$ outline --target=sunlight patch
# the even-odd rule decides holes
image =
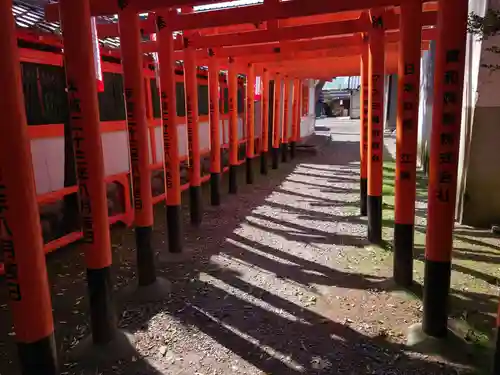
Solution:
[[[290,356],[278,351],[271,347],[267,345],[261,343],[257,340],[249,335],[225,323],[221,320],[212,315],[201,308],[192,304],[188,303],[188,305],[206,317],[234,334],[247,341],[254,345],[263,351],[271,357],[278,360],[282,362],[293,370],[302,372],[306,369],[298,363],[290,358]]]
[[[251,310],[254,306],[275,314],[292,322],[299,322],[300,320],[295,316],[284,309],[278,308],[269,303],[262,300],[244,291],[224,282],[216,277],[202,272],[199,276],[199,279],[202,281],[212,285],[222,290],[226,293],[231,295],[245,302],[249,302],[244,307]],[[271,292],[266,290],[267,294]]]

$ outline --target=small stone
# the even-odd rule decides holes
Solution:
[[[167,347],[165,346],[161,346],[159,350],[159,354],[160,352],[161,356],[165,356],[165,355],[167,351]]]

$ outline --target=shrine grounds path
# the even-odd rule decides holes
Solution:
[[[158,274],[172,282],[172,298],[161,302],[144,305],[132,303],[117,305],[121,328],[134,334],[136,353],[125,361],[89,368],[88,363],[70,363],[66,354],[89,330],[84,260],[78,244],[56,252],[47,258],[52,293],[57,340],[63,374],[198,375],[377,374],[382,375],[409,374],[482,374],[480,366],[488,363],[487,347],[493,331],[497,300],[498,264],[500,260],[500,241],[488,232],[459,227],[455,231],[455,246],[452,281],[451,314],[455,319],[458,334],[466,344],[463,348],[437,354],[405,347],[407,327],[421,320],[421,293],[425,231],[425,178],[421,175],[418,186],[415,261],[415,290],[402,291],[391,282],[392,266],[391,245],[394,195],[394,139],[387,135],[384,171],[384,248],[366,247],[366,218],[359,217],[359,120],[326,119],[317,121],[317,134],[309,141],[317,145],[317,154],[301,152],[296,159],[270,171],[268,177],[257,176],[254,185],[246,185],[241,172],[238,196],[223,195],[223,205],[217,208],[208,206],[208,189],[205,185],[205,216],[200,228],[188,225],[187,208],[184,227],[186,245],[189,255],[183,263],[166,262],[164,206],[155,207],[155,247],[159,253]],[[112,229],[115,285],[117,292],[134,279],[135,250],[133,232],[127,228],[116,227]],[[0,300],[0,375],[17,374],[16,354],[6,299],[3,294]],[[227,180],[222,189],[227,192]]]

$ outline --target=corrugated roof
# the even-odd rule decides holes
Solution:
[[[57,35],[61,34],[60,26],[58,22],[49,22],[45,21],[44,12],[44,8],[47,3],[52,2],[49,0],[13,0],[13,5],[12,10],[16,23],[17,27],[52,33]],[[206,5],[202,5],[193,7],[196,12],[210,11],[214,10],[245,6],[259,4],[263,3],[263,0],[236,0]],[[99,41],[101,46],[116,49],[120,48],[120,41],[119,37],[113,37],[109,38],[101,38]],[[111,16],[99,16],[96,20],[98,24],[105,23],[114,23],[118,19],[116,14]],[[144,17],[148,15],[146,13],[140,15]],[[202,69],[209,69],[203,65]],[[182,59],[176,62],[181,63]]]
[[[59,31],[59,24],[57,23],[46,22],[44,16],[44,10],[40,5],[24,3],[20,1],[14,1],[13,3],[12,10],[17,26],[25,28],[29,28],[42,30],[47,32],[58,33]]]
[[[44,5],[49,2],[45,0],[33,0],[29,1],[23,0],[14,0],[13,3],[12,10],[15,20],[17,26],[23,28],[48,32],[59,35],[61,34],[60,26],[58,22],[49,22],[45,21],[44,12]],[[119,38],[115,37],[116,38],[107,38],[99,39],[101,45],[105,47],[115,48],[119,48]],[[109,23],[113,22],[113,17],[99,16],[97,19],[97,23]]]
[[[228,1],[219,3],[203,5],[198,6],[194,6],[193,9],[195,12],[210,11],[214,10],[231,8],[259,4],[263,4],[263,0],[237,0],[233,1]]]

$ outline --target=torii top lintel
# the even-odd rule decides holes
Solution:
[[[179,14],[169,21],[169,27],[173,30],[190,30],[226,26],[237,24],[258,24],[262,22],[299,17],[367,9],[378,7],[399,6],[407,0],[368,0],[330,1],[292,0],[291,1],[264,3],[233,8],[210,11]],[[220,1],[198,0],[124,0],[120,1],[112,0],[90,0],[92,15],[110,15],[118,13],[122,9],[129,7],[138,12],[145,12],[165,8],[200,4],[215,3]],[[58,3],[47,4],[45,11],[47,20],[55,21],[59,19]],[[431,2],[435,0],[420,0],[424,3]]]

